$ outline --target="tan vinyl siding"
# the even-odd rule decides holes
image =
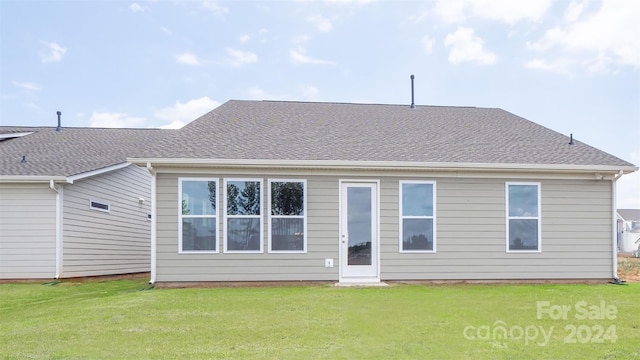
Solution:
[[[56,234],[56,194],[49,188],[48,184],[0,184],[0,279],[55,278]]]
[[[69,277],[105,275],[140,272],[150,271],[150,222],[146,217],[150,210],[150,176],[145,169],[134,166],[128,167],[101,175],[74,182],[74,184],[65,186],[64,200],[63,262],[62,277]],[[90,199],[110,203],[110,213],[90,209],[89,205]],[[144,202],[140,205],[139,198],[143,198]]]
[[[178,254],[178,175],[168,174],[157,174],[158,205],[157,212],[157,281],[246,281],[275,280],[287,281],[304,280],[329,280],[338,278],[338,267],[324,268],[324,258],[334,258],[334,264],[338,262],[337,250],[338,226],[338,178],[307,177],[308,202],[307,207],[307,253],[267,253],[267,219],[266,206],[263,206],[262,220],[265,224],[263,238],[264,252],[259,254],[222,253],[214,254]],[[219,208],[218,227],[218,248],[223,249],[222,235],[223,209]],[[223,178],[237,178],[242,176],[235,174],[216,175],[222,183]],[[267,191],[263,188],[262,193],[264,204],[266,204]],[[287,174],[286,179],[296,179]]]
[[[274,170],[234,172],[223,170],[201,173],[191,170],[185,175],[177,173],[158,173],[158,194],[157,281],[338,280],[339,252],[338,234],[339,210],[338,192],[340,179],[359,179],[380,180],[380,267],[382,280],[497,279],[549,279],[610,278],[612,267],[612,209],[611,181],[562,179],[511,177],[449,177],[409,174],[405,176],[357,171],[342,175],[321,171],[296,174],[285,169],[281,174]],[[258,254],[178,254],[178,206],[177,202],[178,176],[216,177],[220,180],[248,175],[265,179],[274,178],[307,178],[308,204],[308,252],[304,254],[270,254],[266,252],[267,240],[266,232],[263,238],[265,253]],[[436,207],[437,253],[399,253],[399,180],[422,180],[435,181],[437,185]],[[540,182],[541,196],[542,241],[540,253],[506,253],[505,182]],[[219,220],[218,247],[222,248],[222,215]],[[334,259],[334,268],[324,268],[324,258]]]

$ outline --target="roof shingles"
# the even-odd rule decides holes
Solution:
[[[490,108],[419,106],[414,109],[404,105],[390,105],[232,100],[195,120],[154,148],[152,152],[155,158],[198,159],[313,160],[396,161],[435,163],[530,164],[633,166],[629,163],[578,141],[570,146],[568,137],[500,109]]]
[[[0,127],[0,133],[33,132],[25,136],[0,141],[0,175],[21,176],[70,176],[119,164],[126,162],[127,157],[142,156],[144,151],[173,131],[169,130],[149,129],[117,129],[95,128],[64,128],[58,133],[54,127]],[[24,156],[26,162],[21,162]]]

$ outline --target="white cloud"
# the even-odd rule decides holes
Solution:
[[[433,48],[434,43],[434,39],[431,38],[427,35],[425,35],[422,40],[421,42],[424,48],[427,53],[431,53]]]
[[[154,116],[160,119],[169,121],[169,124],[161,126],[161,128],[179,128],[219,106],[219,102],[213,100],[207,96],[204,96],[200,98],[189,100],[184,103],[178,101],[172,106],[160,109],[154,112]]]
[[[564,17],[566,21],[571,22],[572,22],[578,19],[582,13],[584,8],[585,2],[584,0],[572,0],[565,11]]]
[[[118,128],[129,128],[140,127],[147,119],[140,117],[131,116],[125,113],[99,112],[94,111],[89,119],[90,123],[90,127]]]
[[[247,90],[247,94],[250,100],[261,100],[271,98],[269,99],[274,99],[274,98],[267,95],[266,91],[259,87],[255,86],[252,87],[248,89]]]
[[[301,91],[302,95],[302,99],[306,100],[307,101],[318,101],[319,97],[319,90],[316,86],[308,85],[303,87]]]
[[[68,50],[55,42],[51,42],[41,41],[45,48],[40,50],[39,54],[40,58],[43,63],[61,61],[63,57]]]
[[[332,30],[333,25],[331,20],[326,18],[321,15],[316,15],[309,17],[307,20],[314,24],[317,30],[317,31],[322,32],[324,33],[329,32]]]
[[[219,5],[218,2],[212,1],[203,1],[202,3],[202,7],[213,12],[213,13],[217,15],[221,15],[229,12],[229,9],[225,7]]]
[[[306,49],[299,45],[296,49],[291,49],[289,52],[291,62],[297,65],[303,64],[322,65],[335,65],[335,62],[331,61],[314,58],[310,57],[311,56],[306,55]]]
[[[536,21],[540,20],[551,4],[552,0],[520,0],[516,1],[510,0],[439,0],[434,7],[434,11],[444,22],[455,23],[462,22],[470,18],[477,18],[504,22],[510,24],[514,24],[523,20]]]
[[[246,89],[245,93],[247,98],[251,100],[272,100],[317,101],[319,100],[319,89],[312,85],[305,85],[297,88],[297,92],[290,94],[277,94],[271,93],[258,86],[253,86]]]
[[[161,29],[163,32],[169,35],[173,34],[172,33],[167,27],[162,26]]]
[[[360,4],[368,4],[374,2],[378,0],[324,0],[326,4],[327,3],[341,5],[345,5],[353,3]]]
[[[135,2],[129,5],[129,10],[134,13],[140,12],[144,12],[145,10],[146,9],[137,3]]]
[[[301,44],[306,42],[310,40],[311,38],[310,36],[306,35],[300,35],[293,37],[291,42],[294,44]]]
[[[245,43],[247,42],[251,39],[250,35],[246,34],[245,34],[241,36],[240,37],[239,39],[241,43]]]
[[[235,67],[239,67],[246,64],[256,63],[258,60],[257,55],[253,53],[248,51],[244,51],[230,48],[225,48],[230,58],[227,59],[227,61],[231,66]]]
[[[186,124],[185,122],[181,121],[174,121],[168,124],[164,125],[163,125],[158,128],[162,129],[179,129],[185,126]]]
[[[409,17],[409,21],[410,21],[415,24],[421,23],[423,21],[428,17],[429,13],[428,11],[423,11],[419,12],[410,16]]]
[[[200,60],[198,59],[196,55],[188,52],[182,54],[180,54],[175,57],[178,62],[183,64],[196,66],[201,64]]]
[[[568,23],[564,26],[560,26],[549,29],[541,39],[535,42],[527,44],[530,49],[543,52],[551,52],[550,56],[557,56],[554,52],[581,60],[587,71],[597,73],[607,73],[616,65],[631,66],[640,69],[640,37],[636,34],[640,33],[640,1],[621,1],[605,0],[599,10],[594,14],[587,16],[574,10],[567,10],[574,13],[568,17],[579,16],[573,21]],[[569,6],[575,6],[573,2]]]
[[[527,68],[552,72],[563,74],[572,74],[571,68],[575,66],[575,62],[568,59],[564,58],[557,59],[550,61],[543,59],[536,58],[526,63],[525,66]]]
[[[482,39],[474,35],[474,30],[470,28],[460,27],[453,33],[447,34],[445,41],[445,45],[451,49],[448,59],[452,63],[472,62],[484,65],[494,64],[496,58],[495,54],[489,51],[484,51],[484,43]]]
[[[32,91],[39,91],[42,89],[41,86],[35,83],[28,82],[24,82],[12,81],[13,85],[14,85],[25,90]]]

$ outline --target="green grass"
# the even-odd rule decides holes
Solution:
[[[640,284],[615,285],[396,285],[386,288],[335,288],[326,286],[184,289],[149,289],[143,279],[77,283],[65,282],[54,285],[30,284],[0,284],[0,358],[7,359],[218,359],[437,359],[441,358],[506,359],[623,359],[640,358]],[[501,325],[517,334],[522,329],[554,329],[548,343],[542,345],[542,334],[532,340],[506,338],[468,339],[464,334],[478,336],[478,329],[495,331]],[[576,319],[576,304],[580,300],[592,305],[604,304],[617,310],[616,319],[592,320]],[[566,305],[572,308],[567,320],[537,319],[537,301],[548,301],[553,305]],[[603,343],[582,343],[577,340],[592,340],[598,329],[615,329],[616,340],[607,336]],[[571,335],[571,326],[582,332],[574,344],[565,344],[564,339]]]

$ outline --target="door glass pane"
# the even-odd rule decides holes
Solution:
[[[372,207],[371,209],[372,199],[371,188],[365,187],[348,187],[347,190],[348,244],[348,256],[347,265],[372,265]]]

